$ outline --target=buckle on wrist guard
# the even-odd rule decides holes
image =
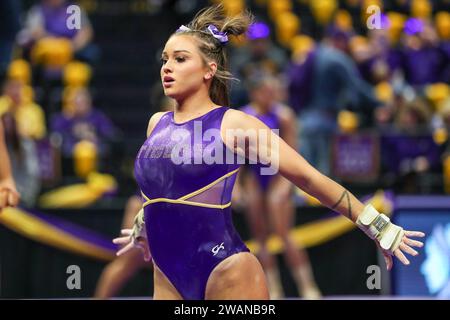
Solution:
[[[380,233],[389,225],[390,221],[390,219],[386,216],[384,214],[380,214],[374,221],[372,224],[372,226],[376,229],[378,233]]]

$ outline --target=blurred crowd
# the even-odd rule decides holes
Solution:
[[[6,130],[6,140],[12,162],[13,172],[24,205],[31,207],[36,205],[39,195],[43,190],[67,183],[63,178],[69,178],[69,182],[78,181],[70,178],[85,179],[89,173],[101,170],[102,163],[111,153],[110,147],[120,137],[120,131],[105,114],[94,106],[89,83],[91,79],[92,69],[98,59],[99,49],[93,42],[93,29],[85,12],[81,9],[79,17],[80,28],[69,28],[67,22],[69,8],[72,3],[64,0],[49,0],[37,1],[25,11],[20,1],[2,1],[1,19],[6,26],[1,44],[8,44],[8,48],[2,51],[0,77],[3,82],[0,100],[0,116]]]
[[[257,21],[249,31],[243,44],[238,44],[230,61],[234,74],[245,82],[257,74],[268,73],[276,76],[281,84],[273,95],[296,111],[299,131],[298,148],[302,155],[323,173],[350,183],[367,182],[402,193],[431,193],[448,191],[449,171],[448,115],[450,103],[449,87],[450,77],[450,21],[449,4],[444,1],[413,0],[407,1],[342,1],[326,0],[312,1],[269,0],[252,2],[257,9]],[[252,101],[244,87],[237,85],[233,93],[233,105],[240,106]],[[224,1],[231,13],[243,10],[244,1]],[[267,100],[271,93],[266,88]]]
[[[230,83],[232,107],[239,108],[247,104],[270,99],[291,107],[296,116],[299,130],[298,147],[302,155],[322,172],[346,182],[358,183],[358,180],[393,188],[398,192],[413,193],[450,192],[450,143],[447,136],[450,125],[450,17],[448,1],[418,0],[251,0],[223,0],[228,15],[235,15],[249,7],[255,15],[255,22],[244,37],[233,39],[229,49],[231,72],[241,81]],[[14,0],[2,0],[0,7],[0,79],[3,83],[0,95],[0,118],[4,125],[15,177],[24,202],[27,206],[34,206],[42,189],[62,185],[67,177],[85,178],[91,172],[108,170],[108,162],[114,155],[127,128],[118,128],[104,111],[108,106],[97,107],[95,103],[95,88],[91,84],[92,75],[101,59],[99,46],[94,41],[95,30],[90,20],[95,13],[95,5],[103,1],[80,1],[80,29],[67,26],[68,8],[73,3],[65,0],[41,0],[26,8]],[[128,1],[130,6],[140,4],[144,13],[148,9],[149,18],[162,10],[173,10],[175,22],[213,1],[157,1]],[[268,75],[277,79],[268,87],[260,87],[251,93],[251,79]],[[149,75],[149,87],[160,87],[159,75]],[[149,110],[158,111],[162,97],[152,100]],[[350,150],[351,157],[342,156],[342,150]],[[135,114],[139,119],[151,115]]]

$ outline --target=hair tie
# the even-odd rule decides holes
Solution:
[[[191,31],[193,30],[189,28],[184,25],[181,25],[176,31],[176,33],[190,31]]]
[[[206,31],[200,31],[203,32],[208,32],[215,38],[220,41],[220,43],[224,45],[228,42],[228,37],[226,32],[220,32],[216,26],[212,24],[210,24],[206,29]],[[176,31],[176,33],[192,31],[196,31],[197,30],[193,30],[188,27],[184,25],[181,25]]]
[[[228,41],[227,33],[225,32],[220,32],[216,26],[211,24],[206,29],[217,39],[223,44],[226,44]]]

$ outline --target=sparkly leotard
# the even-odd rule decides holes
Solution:
[[[139,151],[135,164],[135,175],[144,199],[145,220],[149,245],[154,262],[185,299],[204,299],[206,286],[209,276],[217,264],[233,254],[249,251],[234,228],[231,215],[231,195],[239,165],[234,160],[231,164],[222,163],[205,164],[206,155],[213,157],[221,153],[224,161],[226,154],[232,153],[218,135],[208,140],[206,133],[210,128],[220,132],[222,118],[229,107],[221,107],[212,110],[202,116],[183,123],[175,123],[172,111],[163,115]],[[198,133],[206,135],[202,140],[195,137]]]

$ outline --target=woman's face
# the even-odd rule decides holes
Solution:
[[[274,101],[278,93],[275,89],[274,87],[274,83],[273,83],[269,81],[265,81],[256,88],[253,89],[251,93],[251,100],[257,104],[262,107],[269,107]]]
[[[90,112],[92,108],[91,107],[91,101],[90,97],[88,93],[82,90],[75,94],[72,101],[74,106],[74,111],[76,116],[84,116]]]
[[[21,104],[23,99],[22,100],[23,94],[23,86],[21,82],[14,80],[12,80],[7,83],[5,87],[5,94],[9,96],[13,102],[13,103],[15,107]]]
[[[165,95],[178,100],[183,98],[199,90],[211,76],[208,65],[204,63],[196,41],[192,36],[184,35],[177,35],[172,37],[167,41],[162,54],[161,79]]]

